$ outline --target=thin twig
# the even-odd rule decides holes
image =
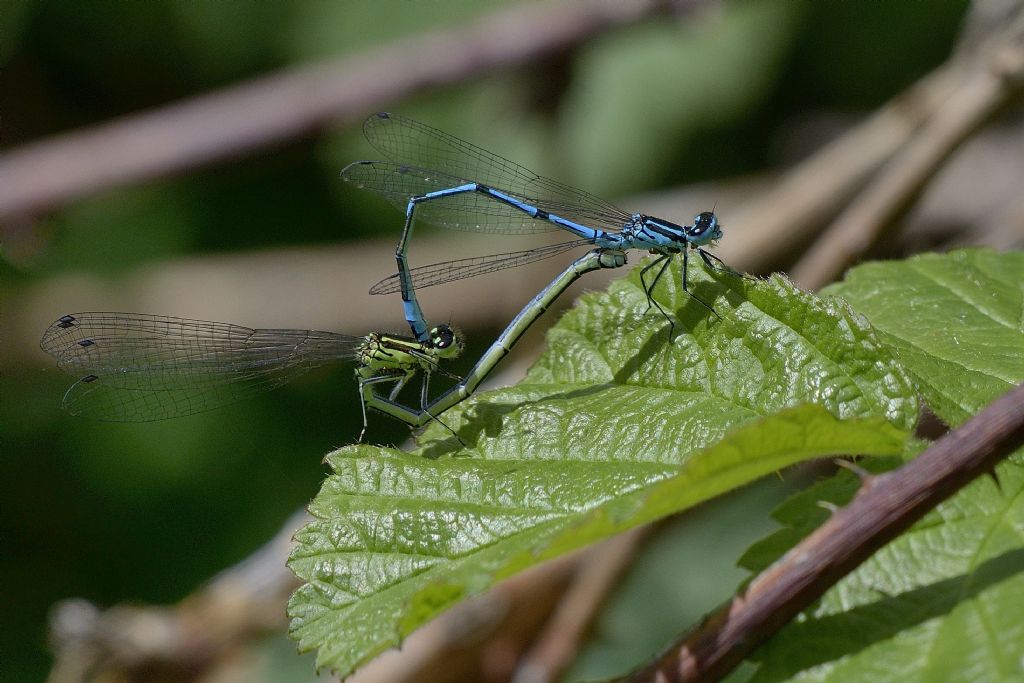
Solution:
[[[273,538],[246,559],[211,579],[209,583],[174,607],[155,607],[119,605],[103,611],[83,600],[67,600],[55,606],[51,619],[51,635],[56,660],[48,678],[49,683],[104,679],[104,675],[120,680],[134,679],[129,672],[162,670],[169,675],[193,676],[199,671],[216,665],[219,659],[241,643],[283,629],[285,622],[284,602],[299,583],[284,564],[292,546],[292,534],[310,518],[304,511],[291,516]]]
[[[907,146],[814,244],[790,275],[799,285],[815,290],[832,281],[883,239],[891,237],[891,228],[910,207],[923,189],[960,145],[976,132],[1013,98],[1020,96],[1024,82],[1024,17],[1019,17],[1010,29],[995,36],[989,49],[982,49],[983,58],[970,60],[959,87],[943,106],[935,109],[933,115]]]
[[[614,0],[576,0],[569,2],[520,5],[497,12],[457,30],[432,33],[412,39],[404,39],[365,53],[286,70],[192,99],[24,146],[0,157],[0,225],[51,210],[101,190],[141,182],[254,151],[342,123],[356,121],[378,107],[430,87],[463,82],[481,74],[525,64],[570,47],[595,34],[640,21],[667,5],[661,0],[618,2]]]
[[[513,679],[513,683],[548,683],[559,680],[563,672],[574,659],[586,635],[610,592],[626,569],[630,567],[640,544],[655,526],[647,525],[609,539],[589,552],[587,561],[582,563],[569,589],[532,647],[520,661]]]
[[[853,501],[751,582],[747,590],[710,616],[698,629],[679,641],[663,656],[626,679],[631,682],[655,681],[659,683],[720,680],[758,646],[870,556],[979,475],[991,473],[1000,460],[1024,443],[1024,383],[1009,391],[961,427],[942,438],[915,459],[896,470],[865,479]]]
[[[948,65],[943,65],[888,102],[874,114],[785,173],[772,188],[727,214],[725,247],[730,251],[729,261],[745,269],[761,270],[788,266],[794,244],[801,244],[812,238],[831,220],[870,177],[903,147],[923,121],[945,102],[959,84],[958,73]]]
[[[51,639],[56,658],[48,679],[49,683],[95,680],[139,680],[159,671],[169,680],[223,680],[217,673],[238,666],[237,649],[285,628],[287,598],[299,583],[286,566],[294,532],[310,519],[305,512],[295,513],[271,541],[243,561],[221,573],[190,596],[173,606],[117,605],[103,611],[85,600],[71,599],[56,605],[51,620]],[[596,548],[566,555],[505,580],[483,595],[459,604],[408,637],[400,651],[389,652],[360,669],[351,679],[352,683],[482,680],[484,671],[508,680],[518,658],[548,618],[581,565],[594,565]],[[504,655],[495,658],[496,647]]]
[[[213,578],[209,583],[174,606],[116,605],[103,611],[85,600],[71,599],[56,605],[51,620],[51,638],[56,660],[48,678],[49,683],[67,683],[88,680],[141,680],[160,670],[167,680],[220,680],[219,670],[237,666],[237,648],[283,630],[286,623],[286,601],[299,582],[285,566],[295,530],[310,519],[304,511],[294,514],[273,539],[243,561]],[[518,657],[545,622],[580,565],[592,557],[592,549],[566,555],[505,580],[485,594],[457,605],[413,634],[403,644],[401,652],[392,652],[366,665],[350,679],[354,683],[481,680],[481,671],[494,666],[492,651],[496,640],[509,652],[502,677],[507,679]]]
[[[498,584],[485,593],[455,605],[410,635],[402,644],[400,649],[384,653],[346,679],[346,683],[415,683],[421,681],[452,683],[459,681],[508,681],[519,656],[548,618],[580,566],[589,556],[587,550],[562,556],[550,562],[533,567]]]

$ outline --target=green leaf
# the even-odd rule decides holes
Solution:
[[[365,446],[344,448],[328,457],[334,472],[310,507],[316,520],[299,533],[290,566],[305,583],[289,603],[293,635],[304,650],[318,647],[318,663],[345,675],[460,599],[482,591],[515,572],[623,530],[672,514],[798,461],[831,453],[898,454],[917,415],[913,387],[864,319],[839,301],[818,299],[780,278],[756,283],[694,267],[689,284],[720,313],[720,320],[679,289],[679,269],[668,270],[655,292],[659,305],[675,314],[677,338],[669,345],[667,321],[656,313],[645,314],[646,300],[635,273],[603,294],[586,296],[551,332],[549,349],[520,386],[477,395],[442,417],[467,445],[464,449],[441,426],[431,426],[414,453]]]
[[[979,478],[884,548],[827,592],[823,598],[758,650],[753,658],[761,664],[750,680],[760,682],[798,679],[802,681],[900,681],[1004,681],[1024,678],[1024,623],[1021,619],[1024,573],[1024,456],[1020,450],[997,468],[1000,487],[987,477]],[[842,505],[858,485],[850,473],[842,473],[829,482],[799,495],[783,506],[782,518],[795,521],[791,531],[806,534],[806,521],[820,515],[819,499]],[[748,564],[762,565],[787,551],[786,529],[748,552]],[[774,558],[762,554],[770,544],[775,546]]]
[[[837,507],[845,506],[860,488],[861,481],[849,471],[841,470],[835,475],[820,481],[793,495],[772,512],[772,518],[782,525],[780,529],[749,547],[736,564],[755,575],[765,569],[782,555],[828,519],[831,514],[830,510],[820,505],[820,501],[826,501]],[[860,469],[876,474],[894,469],[914,458],[931,443],[917,438],[911,438],[906,441],[903,453],[897,458],[876,458],[869,460],[862,460],[857,464]]]
[[[752,576],[764,570],[828,519],[831,514],[830,510],[819,503],[826,502],[839,508],[850,502],[862,484],[857,476],[846,470],[840,470],[836,475],[820,481],[793,495],[772,512],[772,518],[781,524],[781,528],[750,546],[736,564],[750,571]],[[904,463],[907,458],[879,458],[859,461],[858,468],[877,474],[894,469]],[[907,443],[917,452],[923,449],[922,442],[910,438]]]
[[[893,454],[901,449],[906,434],[883,420],[840,421],[820,407],[803,405],[745,426],[691,459],[682,469],[665,465],[608,462],[459,459],[428,459],[414,453],[365,446],[340,449],[327,459],[334,472],[309,508],[317,520],[299,532],[290,566],[306,583],[291,599],[292,632],[303,650],[318,647],[318,662],[344,675],[375,654],[398,644],[402,637],[455,602],[525,568],[632,527],[671,514],[801,460],[833,453]]]
[[[871,321],[883,339],[895,349],[931,409],[952,426],[959,424],[1024,379],[1024,252],[1000,253],[990,249],[968,249],[942,255],[927,254],[899,262],[868,263],[849,270],[844,281],[824,289],[823,294],[842,296]]]

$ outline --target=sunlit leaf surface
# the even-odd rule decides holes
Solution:
[[[869,263],[850,270],[844,281],[825,289],[824,293],[843,297],[870,320],[885,341],[895,349],[931,409],[950,424],[958,425],[1024,378],[1024,252],[1001,253],[988,249],[972,249],[943,254],[926,254],[903,261]]]
[[[675,338],[670,345],[668,321],[647,305],[636,273],[612,285],[609,292],[586,296],[549,334],[549,349],[520,386],[479,395],[443,415],[467,446],[463,448],[443,427],[431,426],[413,453],[368,446],[343,448],[328,457],[333,472],[310,508],[317,520],[300,532],[290,566],[306,582],[291,600],[292,632],[302,649],[318,648],[318,662],[345,675],[455,602],[529,566],[629,528],[681,510],[803,459],[840,453],[897,454],[917,416],[917,403],[909,380],[864,319],[840,301],[819,299],[778,278],[758,283],[691,268],[691,289],[719,312],[720,319],[679,289],[679,270],[672,269],[657,287],[656,300],[676,317]]]
[[[961,681],[965,682],[1021,680],[1024,675],[1024,622],[1021,618],[1024,570],[1024,455],[1020,451],[997,468],[999,487],[988,477],[978,479],[880,551],[827,592],[821,601],[776,635],[754,655],[761,667],[748,681],[777,681]],[[771,562],[827,515],[819,501],[845,504],[859,484],[850,473],[844,473],[792,498],[775,515],[787,527],[751,548],[743,563],[754,572]]]

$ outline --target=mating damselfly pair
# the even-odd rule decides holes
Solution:
[[[85,313],[62,316],[45,332],[40,346],[66,370],[79,377],[66,394],[63,403],[70,412],[109,421],[147,421],[182,416],[213,409],[275,387],[314,367],[340,361],[355,361],[365,431],[367,406],[420,427],[470,395],[532,324],[570,284],[588,271],[625,265],[627,250],[640,249],[657,255],[640,273],[647,301],[668,321],[671,340],[674,321],[652,296],[673,254],[682,255],[682,288],[716,316],[714,308],[688,291],[688,251],[695,251],[709,268],[735,273],[704,249],[723,235],[714,212],[700,212],[689,226],[622,210],[590,194],[536,174],[515,163],[424,124],[387,113],[372,114],[363,126],[368,141],[389,160],[354,162],[341,172],[343,179],[386,198],[405,212],[405,224],[395,253],[399,272],[373,286],[371,294],[401,293],[404,312],[413,337],[372,333],[363,337],[305,330],[255,329],[235,325],[162,316],[116,313]],[[448,326],[427,324],[415,290],[545,259],[585,246],[593,249],[570,264],[520,311],[464,378],[430,402],[428,387],[431,374],[450,374],[439,364],[460,354],[463,340]],[[564,230],[575,238],[562,244],[409,268],[408,251],[415,217],[453,230],[515,235]],[[423,374],[419,410],[398,403],[398,393],[417,372]],[[392,384],[386,396],[376,392],[377,386]]]

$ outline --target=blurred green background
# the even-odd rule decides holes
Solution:
[[[279,391],[221,411],[160,423],[118,426],[77,420],[60,411],[60,399],[70,382],[34,345],[33,336],[67,309],[53,283],[68,287],[67,300],[88,300],[75,282],[113,283],[151,267],[221,254],[274,253],[296,246],[318,249],[347,244],[357,256],[364,239],[396,239],[401,216],[377,199],[342,187],[337,172],[350,161],[373,156],[355,121],[343,121],[333,130],[166,179],[103,192],[5,232],[0,272],[0,302],[4,315],[0,425],[2,514],[0,680],[42,681],[51,663],[46,643],[46,612],[56,600],[79,595],[104,607],[121,602],[170,603],[184,597],[205,579],[251,553],[314,494],[324,473],[321,456],[356,437],[360,420],[349,367],[314,372]],[[379,106],[428,122],[555,177],[613,199],[688,183],[710,183],[786,166],[828,138],[808,121],[854,122],[948,57],[967,2],[812,2],[804,0],[750,0],[702,5],[686,16],[661,15],[632,27],[593,36],[581,45],[523,68],[493,73]],[[307,61],[352,54],[435,29],[452,29],[513,3],[473,0],[326,2],[202,1],[198,2],[4,1],[0,2],[0,155],[32,141],[186,98]],[[680,564],[664,558],[697,556],[704,570],[697,595],[709,596],[707,605],[690,605],[691,619],[729,594],[743,574],[730,568],[743,544],[769,528],[763,517],[788,486],[773,481],[697,515],[706,527],[671,525],[636,570],[646,578],[627,580],[605,624],[629,624],[622,634],[603,626],[576,671],[592,677],[620,672],[669,637],[674,620],[619,618],[644,591],[679,581]],[[282,662],[266,680],[310,679],[311,660],[278,643],[272,646]],[[378,415],[371,420],[370,441],[402,443],[407,428]],[[497,329],[466,329],[478,351]],[[28,332],[7,325],[28,316],[41,326]],[[382,301],[393,309],[391,329],[402,330],[398,301]],[[352,282],[349,297],[361,300],[370,282]],[[52,309],[23,311],[26,302],[51,301]],[[332,329],[362,333],[346,326],[344,309]],[[145,312],[190,314],[187,300],[173,310]],[[233,321],[271,327],[274,313],[266,319]],[[379,263],[380,277],[393,271],[387,255]],[[253,271],[258,282],[272,273]]]

